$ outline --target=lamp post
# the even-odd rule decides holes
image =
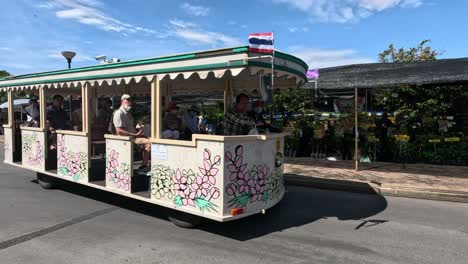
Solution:
[[[74,57],[75,57],[76,53],[71,51],[63,51],[62,53],[61,51],[62,56],[67,60],[68,64],[68,68],[70,69],[71,67],[71,62]]]

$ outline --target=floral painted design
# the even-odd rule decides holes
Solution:
[[[4,147],[5,157],[10,157],[11,153],[10,154],[11,150],[11,141],[9,136],[5,135]]]
[[[234,154],[229,151],[225,152],[225,159],[230,176],[229,175],[230,182],[225,187],[227,195],[234,197],[228,201],[228,207],[246,207],[249,202],[252,203],[259,201],[267,202],[277,197],[282,193],[282,189],[284,185],[280,168],[276,168],[272,172],[266,164],[260,165],[253,165],[249,171],[248,164],[243,161],[243,145],[238,145],[235,149]]]
[[[58,165],[58,173],[63,176],[73,178],[74,181],[77,181],[87,175],[88,167],[88,157],[86,153],[82,152],[75,152],[68,150],[65,144],[65,136],[62,134],[57,135],[58,147],[57,155]]]
[[[153,166],[152,171],[152,193],[156,199],[160,199],[166,197],[173,200],[175,206],[188,206],[195,207],[203,211],[216,211],[217,206],[211,201],[217,199],[220,195],[220,190],[216,187],[216,177],[219,171],[219,166],[221,163],[221,157],[217,155],[213,157],[209,149],[204,149],[203,154],[203,166],[198,168],[200,173],[196,173],[192,170],[186,170],[178,168],[173,170],[166,166],[158,164]]]
[[[152,193],[156,199],[160,199],[164,197],[171,199],[173,199],[175,191],[174,190],[171,171],[168,167],[159,164],[152,167],[152,180],[151,187]]]
[[[115,184],[116,188],[128,191],[130,190],[131,182],[131,168],[129,164],[124,162],[120,163],[118,160],[119,154],[116,150],[111,150],[107,157],[106,174],[106,180]]]
[[[44,149],[40,141],[39,141],[36,133],[31,133],[33,134],[23,134],[22,138],[23,144],[22,142],[22,147],[23,155],[25,158],[26,163],[31,166],[36,166],[41,164],[44,160]]]

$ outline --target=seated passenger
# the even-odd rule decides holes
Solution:
[[[50,133],[48,138],[49,146],[51,150],[56,149],[57,136],[56,135],[56,130],[63,130],[68,129],[68,117],[66,112],[63,108],[63,104],[64,100],[63,96],[59,95],[54,95],[53,100],[53,104],[47,108],[47,117],[46,121],[49,133]]]
[[[142,148],[143,152],[143,159],[142,164],[139,169],[148,169],[149,165],[149,159],[151,148],[150,139],[146,138],[143,131],[136,131],[134,120],[130,112],[132,108],[132,104],[131,96],[127,94],[123,94],[121,98],[121,107],[114,112],[113,119],[113,124],[115,127],[115,131],[117,135],[124,136],[129,136],[134,137],[134,143]]]
[[[251,130],[255,128],[253,119],[246,114],[248,110],[249,104],[249,97],[244,94],[239,94],[236,98],[236,103],[233,110],[231,110],[225,114],[225,118],[224,123],[225,121],[224,129],[225,135],[247,135]]]
[[[81,98],[78,100],[79,104],[78,108],[73,111],[72,114],[72,125],[74,130],[77,131],[82,131],[82,123],[83,125],[82,118],[82,102]]]
[[[25,107],[24,110],[27,116],[27,122],[28,126],[33,127],[39,127],[39,123],[40,115],[39,105],[36,97],[31,97],[31,99],[29,101],[29,106]]]
[[[199,133],[199,119],[198,114],[199,116],[199,111],[196,106],[191,106],[188,110],[184,115],[182,124],[183,128],[182,139],[186,140],[190,140],[192,139],[192,135],[195,134]]]
[[[180,137],[180,132],[182,128],[182,121],[179,117],[177,111],[177,107],[175,103],[171,102],[168,107],[163,120],[163,129],[162,133],[161,138],[166,139],[179,139]]]
[[[109,131],[109,126],[112,120],[113,111],[111,108],[111,100],[108,98],[104,98],[102,101],[102,107],[98,110],[93,122],[91,122],[91,125],[93,129],[91,130],[91,134],[92,140],[96,141],[100,141],[104,139],[104,135],[109,132],[114,133],[113,131]]]

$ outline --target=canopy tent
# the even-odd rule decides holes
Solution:
[[[29,100],[31,99],[15,99],[13,102],[14,107],[16,108],[21,107],[25,105],[29,105]],[[4,102],[4,103],[0,105],[0,109],[4,109],[8,108],[8,102]]]
[[[0,89],[18,91],[36,89],[40,87],[49,88],[72,88],[83,87],[86,83],[101,88],[107,87],[124,86],[132,83],[137,84],[143,81],[150,83],[156,78],[160,80],[198,79],[203,80],[208,78],[215,79],[243,74],[255,75],[262,72],[271,73],[271,62],[269,58],[249,59],[261,54],[249,52],[248,47],[231,48],[205,51],[132,61],[107,64],[78,68],[8,77],[0,79]],[[298,58],[281,52],[275,52],[275,77],[295,81],[295,85],[301,84],[306,80],[305,73],[308,65]]]
[[[455,59],[444,59],[432,61],[425,61],[405,63],[377,63],[359,64],[340,66],[320,69],[320,76],[318,80],[317,88],[322,94],[333,95],[354,94],[354,88],[363,89],[379,89],[390,88],[402,85],[418,85],[439,84],[468,83],[468,58],[459,58]],[[301,87],[309,89],[314,89],[316,84],[310,83],[306,83]]]

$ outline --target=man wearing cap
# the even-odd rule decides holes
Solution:
[[[122,136],[128,136],[135,137],[134,142],[143,148],[143,160],[140,169],[147,169],[151,147],[150,140],[146,138],[142,130],[136,132],[135,124],[132,116],[130,112],[132,107],[132,99],[130,95],[124,94],[121,98],[121,105],[119,109],[114,112],[113,119],[113,123],[115,127],[116,134]]]

